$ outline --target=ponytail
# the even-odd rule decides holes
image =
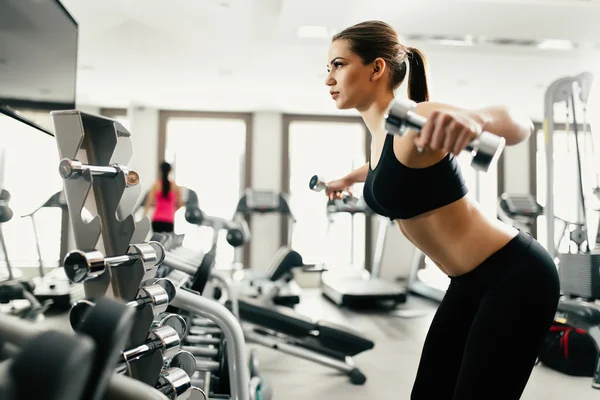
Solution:
[[[165,162],[164,161],[161,165],[162,181],[162,195],[166,198],[170,192],[171,186],[169,179],[169,174],[171,170],[171,167],[169,163]]]
[[[428,74],[428,66],[427,59],[423,53],[420,50],[410,47],[407,54],[410,68],[409,70],[408,87],[408,98],[418,103],[422,102],[429,101],[429,94],[427,78]]]

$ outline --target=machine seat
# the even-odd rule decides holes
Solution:
[[[316,351],[328,354],[334,353],[352,356],[374,347],[374,343],[351,330],[335,324],[324,321],[315,322],[307,317],[294,312],[291,308],[267,304],[258,300],[246,298],[238,298],[241,319],[259,326],[296,337],[302,341],[306,341],[305,345]]]
[[[572,299],[561,299],[557,308],[558,312],[564,313],[568,315],[568,319],[575,319],[579,321],[583,321],[590,326],[600,325],[600,308],[594,304]]]

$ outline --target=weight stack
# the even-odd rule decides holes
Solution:
[[[575,297],[580,297],[589,300],[600,299],[600,253],[594,251],[593,253],[563,254],[559,254],[559,273],[561,290],[564,295]]]

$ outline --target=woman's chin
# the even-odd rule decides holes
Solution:
[[[342,110],[348,109],[353,108],[346,103],[348,102],[344,102],[340,99],[336,99],[335,104],[337,109]]]

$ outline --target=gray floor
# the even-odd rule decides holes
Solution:
[[[380,315],[369,315],[340,310],[324,299],[316,292],[304,293],[302,303],[297,310],[314,318],[321,318],[348,326],[360,331],[375,341],[375,348],[356,357],[355,361],[369,379],[363,386],[354,386],[346,378],[327,368],[268,349],[256,347],[260,355],[261,368],[272,384],[277,399],[294,400],[316,399],[331,400],[355,398],[372,399],[409,399],[412,384],[426,333],[436,308],[436,304],[419,298],[412,298],[407,307],[412,310],[424,311],[424,317],[402,318]],[[591,378],[574,378],[558,373],[538,364],[533,372],[522,399],[529,400],[578,399],[576,400],[600,399],[600,392],[591,388]],[[502,384],[500,376],[498,384]]]
[[[352,385],[347,378],[328,368],[269,349],[255,346],[260,356],[261,369],[270,382],[275,393],[275,399],[295,400],[390,399],[408,399],[426,333],[436,308],[436,304],[413,296],[405,307],[423,315],[410,318],[402,318],[383,315],[362,314],[349,311],[341,310],[323,298],[317,290],[304,289],[302,303],[297,307],[297,311],[317,319],[322,319],[348,326],[363,333],[375,341],[375,348],[356,357],[355,361],[368,378],[367,382],[362,386]],[[585,400],[600,399],[600,392],[591,388],[591,378],[571,378],[538,364],[534,369],[522,399],[527,400],[557,400],[570,399]],[[47,319],[44,324],[60,329],[70,330],[65,314]],[[502,384],[500,376],[498,384]]]

